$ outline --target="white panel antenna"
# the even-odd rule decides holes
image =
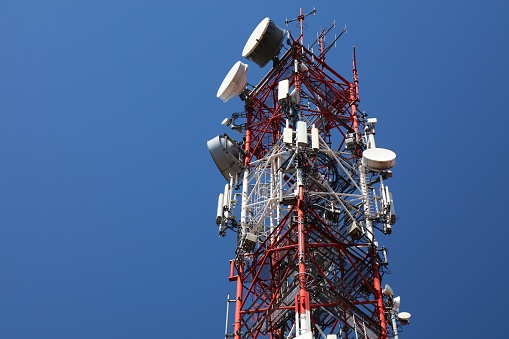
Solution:
[[[393,198],[392,199],[392,194],[389,190],[388,186],[385,186],[385,194],[389,207],[388,215],[389,217],[389,221],[391,224],[395,224],[396,222],[396,216]]]
[[[224,188],[224,207],[225,205],[228,209],[229,208],[231,201],[231,192],[230,185],[231,184],[227,183]]]
[[[223,193],[220,193],[218,197],[217,213],[216,218],[216,224],[219,225],[222,223],[223,216],[224,202],[224,198]]]
[[[312,149],[317,150],[319,149],[319,133],[318,128],[317,128],[313,126],[311,130],[311,145]]]
[[[280,81],[278,85],[278,101],[281,101],[286,100],[289,95],[289,80],[287,79]]]
[[[305,121],[297,121],[297,126],[296,130],[297,134],[297,144],[301,146],[304,146],[308,144],[307,125]]]
[[[284,143],[289,145],[293,143],[293,130],[289,127],[285,127],[283,130],[283,141]]]

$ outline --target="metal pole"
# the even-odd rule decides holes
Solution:
[[[246,233],[247,221],[247,204],[249,180],[249,168],[246,168],[244,171],[242,183],[241,210],[241,226],[239,231],[240,233],[240,237],[242,240]]]
[[[306,285],[306,280],[307,276],[305,260],[305,222],[304,199],[304,189],[302,185],[300,185],[298,191],[299,191],[298,202],[298,263],[299,271],[298,275],[299,279],[299,294],[297,311],[299,315],[299,334],[304,334],[311,330],[310,323],[309,296]],[[298,169],[297,172],[302,171],[302,169]]]
[[[228,325],[229,311],[230,295],[228,295],[227,298],[226,314],[225,329],[225,333],[224,337],[227,338],[228,336]]]
[[[360,136],[359,133],[359,129],[357,113],[357,102],[359,101],[358,90],[358,75],[356,65],[356,54],[354,46],[353,57],[353,78],[354,82],[350,84],[349,89],[350,93],[350,97],[351,113],[353,120],[353,128],[355,132],[356,137],[356,141],[359,141]]]
[[[237,274],[237,285],[235,305],[235,311],[234,334],[234,338],[236,339],[240,339],[241,337],[241,313],[243,290],[242,278],[241,278],[243,274],[243,263],[239,263],[239,268]]]
[[[398,339],[398,333],[396,319],[395,311],[391,310],[391,318],[393,331],[394,335],[394,339]]]
[[[372,252],[373,268],[374,291],[374,295],[377,302],[377,307],[379,320],[379,324],[382,329],[381,335],[379,339],[388,339],[387,330],[384,308],[383,299],[380,280],[379,268],[376,257],[376,249]]]

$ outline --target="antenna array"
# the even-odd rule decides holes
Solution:
[[[221,237],[232,231],[238,236],[235,257],[230,263],[230,280],[236,284],[236,298],[226,302],[235,304],[232,317],[227,310],[226,322],[233,318],[233,329],[226,329],[225,337],[244,338],[325,338],[388,338],[390,333],[397,338],[399,326],[409,323],[409,312],[399,313],[400,297],[395,297],[390,287],[381,288],[382,277],[388,264],[386,247],[380,247],[375,239],[377,233],[390,234],[396,218],[392,193],[387,185],[396,157],[395,152],[375,146],[376,120],[358,111],[359,98],[355,53],[354,58],[353,82],[347,80],[332,69],[324,60],[329,48],[321,48],[318,56],[303,45],[303,21],[309,15],[317,13],[314,11],[286,22],[299,21],[300,35],[296,38],[267,18],[263,19],[250,36],[241,54],[262,68],[272,60],[272,67],[258,85],[251,89],[246,88],[247,65],[237,61],[224,80],[216,96],[225,102],[237,96],[244,102],[244,111],[223,120],[223,124],[244,135],[241,143],[225,134],[206,142],[213,158],[227,182],[218,199],[216,221]],[[278,55],[286,39],[287,48],[283,55]]]

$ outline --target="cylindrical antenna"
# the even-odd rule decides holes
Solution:
[[[224,197],[223,193],[220,193],[218,199],[217,209],[216,220],[216,224],[219,225],[222,223],[223,214],[224,208]]]

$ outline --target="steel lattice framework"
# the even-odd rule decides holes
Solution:
[[[243,164],[242,171],[226,186],[233,197],[225,200],[224,212],[219,221],[221,236],[230,228],[238,234],[235,258],[231,261],[230,280],[236,283],[236,299],[228,301],[235,304],[233,330],[225,335],[237,338],[326,338],[330,335],[342,338],[388,338],[387,313],[381,282],[386,260],[375,239],[375,229],[388,233],[396,218],[391,212],[389,192],[383,181],[392,175],[389,170],[377,171],[368,168],[362,161],[363,150],[370,147],[370,134],[374,133],[364,114],[358,111],[359,95],[354,49],[353,80],[349,81],[337,73],[325,62],[323,44],[318,56],[302,45],[302,28],[300,38],[288,40],[286,52],[274,62],[273,66],[256,87],[243,91],[244,111],[236,115],[237,121],[242,119],[243,142],[239,143],[243,150],[239,157]],[[293,95],[281,100],[278,91],[281,81],[287,81]],[[299,136],[298,124],[304,126],[306,137]],[[302,12],[298,19],[302,25]]]

